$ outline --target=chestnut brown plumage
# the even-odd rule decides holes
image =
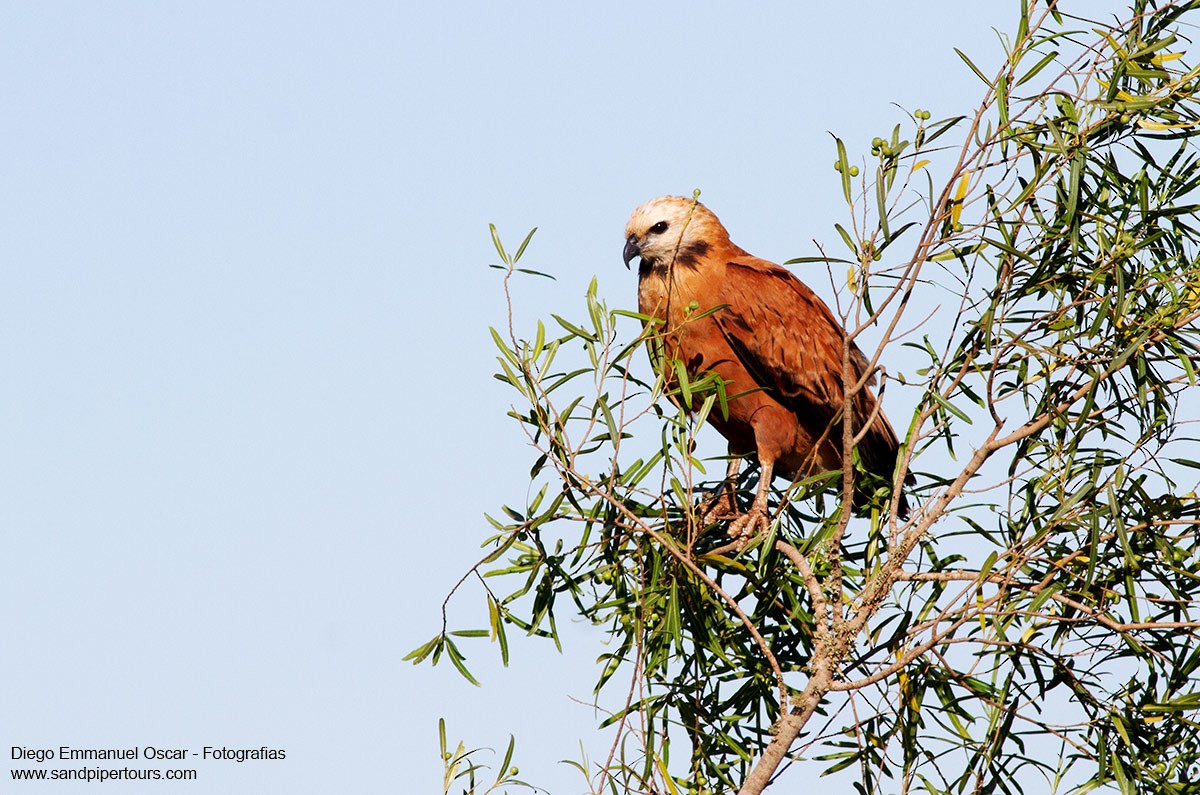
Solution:
[[[731,456],[756,456],[761,468],[760,486],[750,511],[731,526],[731,535],[749,535],[765,521],[769,486],[774,475],[794,479],[842,468],[843,358],[845,331],[831,311],[815,293],[784,267],[753,256],[732,243],[724,226],[704,205],[691,198],[664,196],[647,202],[634,211],[626,227],[625,264],[639,257],[639,312],[663,321],[659,329],[665,356],[682,361],[691,378],[713,371],[726,383],[728,417],[713,409],[708,421],[727,439]],[[898,454],[898,439],[869,390],[863,387],[851,398],[852,426],[856,432],[870,422],[856,447],[864,469],[892,482]],[[850,342],[850,372],[856,382],[865,374],[869,363],[857,346]],[[898,502],[901,517],[907,514],[907,501],[901,496]],[[730,478],[736,477],[738,459],[731,459]],[[857,504],[866,496],[859,490]]]

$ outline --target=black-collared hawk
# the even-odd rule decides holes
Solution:
[[[634,210],[625,230],[624,262],[639,258],[639,312],[663,322],[658,328],[666,357],[682,361],[691,379],[714,371],[725,383],[728,417],[714,408],[708,421],[727,439],[731,456],[730,490],[737,472],[738,456],[755,456],[761,468],[760,485],[750,511],[732,524],[730,535],[745,537],[766,523],[769,486],[774,476],[796,479],[842,469],[844,392],[842,359],[847,334],[826,303],[787,269],[754,256],[732,243],[726,229],[711,211],[693,198],[666,196],[651,200]],[[874,384],[873,374],[851,400],[852,428],[861,435],[856,448],[864,469],[893,484],[899,444],[896,435],[868,388]],[[852,340],[849,346],[851,383],[862,381],[870,364]],[[907,501],[899,495],[899,515],[907,515]],[[865,495],[859,490],[855,502],[860,504]]]

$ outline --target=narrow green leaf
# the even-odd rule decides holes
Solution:
[[[849,249],[854,253],[856,258],[859,256],[858,248],[847,231],[838,223],[833,224]]]
[[[475,629],[471,630],[456,630],[449,633],[450,635],[460,637],[489,637],[489,630],[481,629]]]
[[[1068,191],[1067,206],[1064,215],[1064,224],[1072,225],[1078,206],[1081,176],[1087,159],[1086,149],[1080,148],[1075,154],[1071,161]]]
[[[496,250],[503,262],[507,265],[511,265],[512,263],[507,254],[501,242],[496,228],[494,224],[489,224],[489,228],[491,235],[492,241]]]
[[[850,166],[843,141],[835,136],[838,155],[839,172],[841,179],[844,197],[847,204],[852,206]]]
[[[675,359],[672,363],[675,373],[677,384],[682,397],[682,402],[684,407],[690,408],[691,404],[691,384],[684,364],[681,360]]]
[[[513,257],[513,261],[514,263],[520,260],[528,245],[538,228],[534,227],[526,236],[519,246]],[[538,274],[542,276],[547,274]]]
[[[550,274],[543,272],[525,268],[514,268],[513,270],[520,273],[542,277],[557,281],[556,277]]]
[[[470,672],[465,665],[465,659],[453,642],[447,639],[445,646],[447,654],[454,666],[465,679],[476,686],[481,686],[481,684]]]
[[[941,252],[930,257],[930,261],[941,262],[956,259],[961,259],[978,252],[982,250],[987,246],[986,242],[982,242],[965,247],[955,247],[945,251]]]
[[[1019,87],[1033,78],[1058,57],[1059,52],[1056,50],[1050,52],[1045,55],[1021,77],[1014,83],[1014,88]]]
[[[946,410],[961,420],[969,424],[973,424],[971,418],[961,410],[952,404],[936,390],[932,390],[928,394],[931,398]]]
[[[515,746],[515,736],[510,735],[510,740],[500,766],[498,776],[496,782],[498,786],[508,775],[510,769]]]
[[[853,261],[844,259],[820,256],[814,256],[812,257],[803,257],[786,260],[783,264],[788,265],[814,263],[845,264],[855,264]]]
[[[402,658],[402,661],[412,661],[416,664],[421,662],[429,656],[443,641],[443,636],[439,634],[431,640],[415,649]]]
[[[955,47],[954,50],[963,61],[975,74],[983,82],[990,88],[992,86],[992,82],[978,69],[965,53]]]

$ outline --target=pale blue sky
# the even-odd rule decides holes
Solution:
[[[501,745],[515,732],[523,775],[559,794],[583,789],[559,759],[608,750],[593,739],[593,711],[569,700],[589,698],[599,633],[567,625],[568,654],[515,638],[512,668],[499,669],[493,649],[467,647],[485,688],[470,687],[448,666],[414,668],[400,659],[437,630],[441,600],[490,531],[481,514],[523,499],[529,458],[493,372],[488,325],[501,322],[504,308],[487,223],[512,242],[539,225],[526,263],[560,280],[523,286],[519,322],[578,307],[593,274],[611,306],[631,306],[637,279],[621,266],[622,229],[629,210],[652,196],[698,189],[745,249],[777,261],[814,253],[811,238],[834,242],[840,202],[831,130],[860,151],[904,117],[890,102],[942,116],[970,109],[981,87],[950,49],[955,45],[992,64],[999,50],[990,25],[1011,29],[1017,2],[843,2],[839,4],[593,3],[9,3],[0,14],[0,485],[3,747],[264,745],[288,749],[284,763],[202,764],[187,792],[440,792],[437,717],[471,745]],[[824,271],[808,271],[809,284],[828,296]]]

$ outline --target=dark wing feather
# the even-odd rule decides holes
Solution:
[[[749,256],[728,261],[719,301],[728,307],[713,317],[723,336],[755,382],[791,410],[815,437],[828,431],[831,444],[840,447],[840,417],[844,404],[842,355],[845,333],[841,324],[821,299],[787,269]],[[896,461],[899,440],[882,414],[878,415],[857,449],[867,470],[890,480]],[[853,409],[856,432],[875,409],[875,399],[866,388],[855,397]],[[867,370],[869,363],[858,347],[851,342],[850,355],[851,375],[857,382]],[[901,498],[902,515],[907,513],[907,503]]]
[[[805,409],[818,408],[823,416],[831,417],[841,410],[843,402],[842,367],[843,329],[827,306],[805,285],[786,269],[761,260],[746,259],[728,262],[720,300],[727,308],[713,316],[723,335],[754,379],[785,405],[800,403]],[[851,370],[855,378],[860,378],[868,365],[862,353],[851,344]],[[868,399],[855,401],[868,408]]]

